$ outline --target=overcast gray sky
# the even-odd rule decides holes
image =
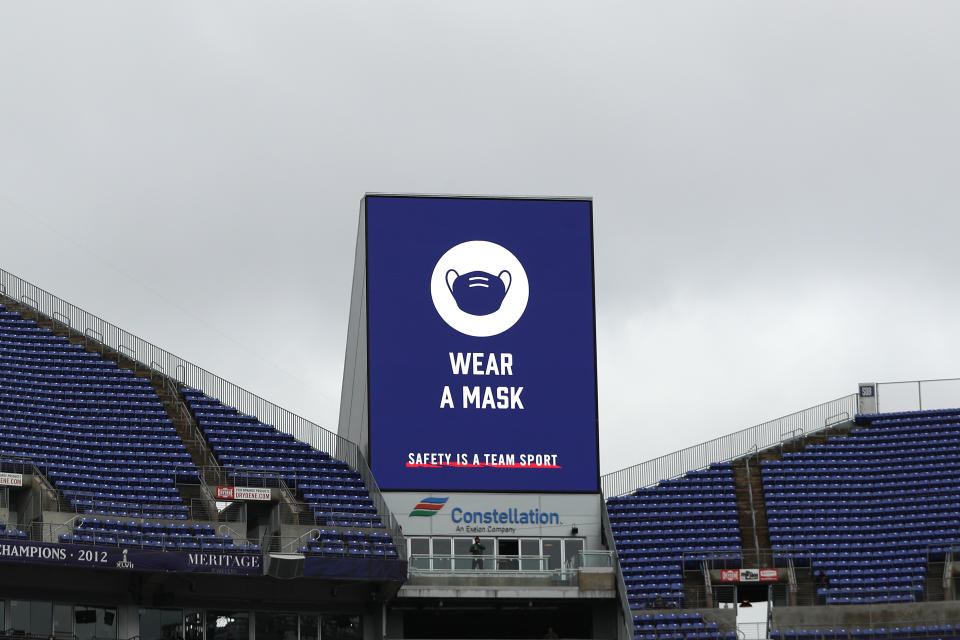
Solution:
[[[958,376],[958,310],[960,48],[958,3],[804,2],[605,3],[516,2],[40,3],[6,1],[0,12],[0,266],[288,409],[336,430],[359,199],[365,191],[593,196],[595,216],[602,472],[607,472],[855,391],[857,382]]]

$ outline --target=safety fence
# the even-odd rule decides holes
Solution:
[[[707,468],[710,464],[730,461],[746,455],[781,445],[786,442],[830,427],[851,419],[855,416],[857,405],[857,394],[851,394],[788,415],[623,469],[601,476],[601,486],[605,497],[626,495],[640,488],[650,487],[663,480],[679,477],[687,472]]]
[[[956,408],[960,407],[960,379],[955,378],[886,382],[877,383],[877,397],[878,411],[883,413]]]
[[[960,624],[947,623],[942,620],[921,621],[909,619],[860,624],[847,627],[840,625],[826,627],[822,624],[800,625],[792,625],[784,629],[770,629],[769,637],[779,640],[907,640],[918,638],[937,638],[944,640],[960,638]]]
[[[81,544],[107,548],[139,548],[161,550],[179,550],[186,551],[196,549],[194,543],[197,539],[190,528],[184,529],[185,533],[173,533],[165,529],[153,536],[146,536],[136,530],[123,527],[128,523],[117,522],[117,528],[112,528],[111,521],[97,518],[88,514],[79,514],[62,522],[33,522],[19,528],[25,535],[24,539],[34,542],[69,544]],[[219,536],[230,546],[227,551],[256,553],[260,551],[245,533],[228,524],[200,522],[192,523],[196,527],[211,526],[215,535]],[[97,523],[98,529],[91,528],[91,523]]]
[[[611,558],[613,563],[617,596],[619,607],[619,622],[624,630],[620,635],[626,638],[633,637],[633,616],[623,573],[618,554],[612,552]],[[615,549],[616,542],[606,504],[602,502],[601,507],[602,537],[608,549]]]

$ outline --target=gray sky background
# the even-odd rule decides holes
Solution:
[[[410,3],[1,3],[0,16],[0,266],[120,326],[328,428],[336,429],[359,198],[366,191],[593,196],[595,213],[602,472],[613,470],[855,391],[856,382],[960,376],[957,285],[960,115],[960,4],[870,2],[576,3],[542,2]]]

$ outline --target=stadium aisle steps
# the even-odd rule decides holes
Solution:
[[[758,457],[750,456],[736,460],[733,464],[741,534],[741,544],[745,558],[756,557],[757,550],[770,550],[770,542],[761,474]]]
[[[194,436],[200,433],[199,427],[179,392],[174,385],[164,383],[161,379],[151,377],[151,383],[169,417],[174,428],[184,444],[196,469],[205,469],[215,458],[205,439]]]

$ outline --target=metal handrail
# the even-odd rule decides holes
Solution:
[[[98,519],[86,514],[79,514],[62,523],[52,523],[36,522],[32,523],[29,529],[30,540],[37,542],[47,542],[63,544],[91,544],[95,546],[109,547],[144,548],[145,540],[141,539],[136,542],[121,542],[121,535],[111,534],[118,539],[113,542],[106,542],[102,540],[90,543],[78,541],[68,542],[60,542],[60,535],[79,533],[83,533],[82,523],[87,520]],[[239,549],[231,551],[246,553],[257,553],[258,549],[250,549],[253,545],[246,537],[247,536],[230,536]],[[171,543],[179,545],[177,541],[180,537],[167,534],[162,534],[157,537],[164,543]],[[81,529],[76,529],[77,525],[81,525]]]
[[[319,529],[312,529],[294,538],[287,538],[281,539],[281,551],[287,553],[291,552],[291,550],[295,552],[299,550],[301,543],[306,540],[315,540],[319,539]],[[288,542],[283,542],[284,539]]]
[[[268,527],[264,532],[261,545],[264,551],[299,553],[301,546],[307,546],[300,543],[319,539],[319,529],[312,529],[298,536],[280,535],[270,532]],[[338,557],[349,556],[349,545],[345,540],[341,540],[343,551],[328,552],[318,548],[311,549],[307,555],[331,557]],[[372,544],[372,548],[388,547],[392,544],[397,557],[390,556],[390,559],[407,560],[407,556],[401,555],[397,546],[392,540],[385,541]],[[354,528],[339,528],[345,531],[359,531],[369,536],[371,530],[361,530]],[[365,557],[382,557],[382,556],[368,553]],[[366,542],[371,542],[368,536]],[[331,526],[324,529],[333,529]]]
[[[411,554],[408,559],[410,568],[426,572],[438,571],[447,572],[456,572],[481,571],[486,573],[495,572],[499,573],[506,572],[523,574],[528,573],[551,573],[572,567],[560,567],[553,569],[549,568],[550,557],[541,554],[508,556],[491,554],[454,554]],[[476,560],[483,563],[483,569],[469,569],[457,567],[457,560],[465,564],[468,560],[472,565]],[[417,561],[438,561],[449,566],[436,569],[429,567],[421,566]],[[538,564],[538,569],[522,569],[521,565],[523,560],[534,561]],[[512,569],[506,569],[502,567],[505,562],[516,563],[518,568]]]
[[[791,593],[796,593],[798,590],[798,583],[793,556],[787,556],[788,582],[788,588]]]
[[[100,495],[95,491],[73,491],[71,495],[74,499],[87,499],[101,504],[84,511],[79,511],[72,499],[58,495],[55,501],[56,511],[62,513],[74,513],[81,517],[87,518],[168,522],[172,523],[183,522],[182,519],[155,516],[156,508],[133,503],[123,503],[123,510],[128,515],[115,515],[109,512],[116,509],[106,508],[106,504],[119,504],[123,501],[116,501]],[[194,523],[210,523],[215,524],[222,521],[231,522],[245,521],[236,516],[232,518],[224,512],[218,513],[210,510],[208,501],[191,498],[189,503],[185,503],[189,520]]]
[[[633,619],[626,584],[616,548],[616,540],[605,501],[601,502],[601,514],[602,534],[608,548],[613,552],[614,564],[614,573],[616,577],[617,593],[623,625],[619,636],[623,638],[632,638],[634,633],[633,628]]]
[[[825,426],[827,427],[842,423],[851,419],[850,413],[844,411],[829,417],[825,421]]]
[[[574,559],[573,566],[577,568],[615,568],[615,551],[601,550],[579,550]],[[596,562],[598,558],[601,562]]]
[[[248,545],[250,544],[247,535],[239,532],[226,524],[220,524],[216,529],[218,534],[223,535],[228,535],[234,540],[241,540],[246,541]]]
[[[757,557],[757,563],[759,566],[760,558],[760,547],[757,529],[756,512],[752,487],[750,468],[750,459],[751,455],[749,452],[744,461],[745,463],[746,477],[751,514],[751,518],[753,531],[753,535]],[[755,448],[752,455],[756,455],[759,462],[759,455]]]
[[[759,549],[757,553],[745,553],[742,549],[726,551],[717,551],[695,550],[685,551],[680,554],[682,563],[685,567],[692,562],[701,562],[706,563],[709,569],[738,568],[785,568],[793,556],[809,557],[811,553],[810,549],[805,547],[788,548],[767,548]]]
[[[705,593],[707,601],[707,605],[712,608],[713,604],[713,589],[712,580],[707,562],[705,560],[701,562],[701,570],[703,575],[705,588]]]
[[[179,390],[173,380],[164,374],[161,378],[165,390],[171,397],[176,410],[187,426],[190,441],[202,452],[204,465],[219,472],[220,466],[204,437],[195,418],[183,400]],[[204,474],[198,467],[197,471],[201,492],[211,503],[215,503],[216,499],[207,482]]]
[[[846,412],[851,416],[856,413],[857,394],[850,394],[821,404],[653,459],[609,473],[601,477],[603,496],[610,497],[625,495],[638,489],[652,486],[663,480],[679,477],[690,471],[707,468],[710,464],[729,461],[742,457],[755,448],[759,452],[778,446],[789,440],[788,436],[801,427],[806,434],[826,429],[835,424],[827,424],[827,418]]]
[[[946,552],[944,556],[944,567],[942,579],[942,586],[944,590],[945,597],[949,597],[950,588],[952,583],[952,570],[953,554],[952,549]]]
[[[75,524],[78,520],[81,522],[87,517],[82,514],[78,514],[59,524],[49,523],[43,523],[43,525],[50,524],[50,533],[53,540],[58,540],[61,531],[65,533],[72,532]]]
[[[166,371],[183,372],[181,383],[201,391],[206,395],[257,419],[343,461],[359,473],[382,520],[398,548],[405,548],[405,543],[399,522],[392,513],[358,445],[300,416],[278,406],[214,374],[120,328],[0,268],[0,282],[6,298],[15,301],[31,294],[36,296],[34,310],[55,323],[62,324],[52,316],[55,311],[70,317],[70,328],[84,336],[89,328],[105,338],[99,344],[118,352],[126,352],[132,360],[148,368],[150,363],[158,363]]]
[[[296,503],[296,508],[281,514],[279,524],[307,526],[320,529],[377,530],[381,527],[359,524],[358,518],[368,518],[374,515],[352,511],[324,511],[322,516],[315,515],[313,507],[305,502]],[[398,549],[406,549],[405,545],[397,544]],[[343,523],[358,523],[356,524],[341,524]]]
[[[850,632],[855,630],[866,629],[875,630],[884,629],[888,631],[887,638],[903,638],[908,636],[893,633],[891,629],[909,627],[915,628],[921,626],[927,627],[945,624],[953,625],[942,618],[927,620],[923,619],[919,620],[912,619],[906,620],[873,620],[868,618],[866,621],[852,625],[844,625],[836,623],[786,624],[773,630],[781,632],[781,638],[785,632],[802,630],[828,632],[828,636],[824,634],[809,636],[813,640],[823,640],[826,636],[833,640],[854,638]],[[878,638],[875,632],[873,638]]]

